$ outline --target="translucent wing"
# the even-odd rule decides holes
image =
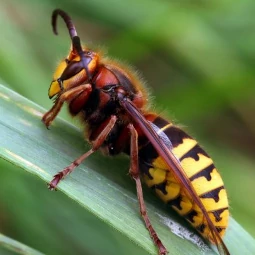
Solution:
[[[205,218],[213,238],[214,243],[215,243],[220,254],[230,255],[228,250],[222,239],[211,220],[204,206],[196,192],[193,187],[191,182],[187,176],[181,165],[179,160],[175,156],[166,144],[162,138],[158,135],[153,127],[144,117],[136,107],[129,99],[124,99],[120,102],[122,106],[128,113],[146,136],[160,156],[161,156],[168,166],[172,170],[175,177],[182,185],[187,195],[192,198],[194,203],[199,207],[203,214]]]

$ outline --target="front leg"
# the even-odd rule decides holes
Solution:
[[[84,154],[75,160],[68,166],[54,176],[53,180],[49,183],[48,187],[50,190],[54,190],[58,184],[65,176],[69,174],[77,167],[89,156],[100,148],[113,128],[117,120],[117,116],[113,115],[107,120],[107,125],[103,128],[101,132],[92,143],[92,148]]]
[[[55,119],[63,105],[64,102],[66,101],[70,101],[77,97],[79,94],[85,91],[87,91],[87,93],[90,93],[92,91],[92,87],[91,84],[85,84],[73,88],[67,91],[66,91],[62,94],[59,97],[56,101],[52,108],[47,112],[46,112],[42,118],[42,121],[45,125],[48,128],[53,120]]]

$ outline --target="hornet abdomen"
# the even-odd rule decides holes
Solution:
[[[186,175],[189,179],[198,196],[201,200],[220,236],[224,235],[228,222],[229,214],[227,194],[221,177],[212,160],[204,150],[200,147],[196,141],[182,130],[163,118],[156,115],[150,114],[147,118],[152,124],[155,130],[165,142],[179,161]],[[168,204],[183,217],[207,239],[213,240],[209,230],[208,225],[203,214],[197,205],[193,201],[191,197],[186,194],[181,184],[177,181],[169,168],[150,143],[143,142],[139,151],[140,168],[146,184],[151,188],[155,189],[156,194],[167,204]]]

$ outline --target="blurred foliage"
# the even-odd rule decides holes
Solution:
[[[5,236],[2,234],[0,234],[0,245],[1,243],[0,250],[0,254],[4,255],[8,254],[12,254],[29,255],[43,255],[42,253],[35,250],[17,241]]]
[[[80,1],[40,0],[1,0],[0,5],[0,23],[1,27],[0,48],[0,82],[48,109],[52,103],[46,95],[56,63],[67,54],[70,46],[70,40],[63,22],[59,22],[59,37],[54,36],[51,29],[50,20],[52,10],[58,7],[68,11],[75,23],[79,34],[83,42],[95,48],[102,48],[111,56],[122,60],[136,67],[142,74],[155,97],[155,107],[165,115],[188,127],[189,132],[196,137],[212,156],[221,172],[229,194],[232,215],[255,237],[255,173],[254,169],[255,131],[254,69],[255,65],[255,22],[254,18],[255,4],[254,0],[188,1],[172,1],[134,0],[124,1],[110,0],[106,1],[92,0]],[[79,221],[87,221],[86,216],[82,209],[60,193],[49,196],[41,182],[32,177],[20,172],[1,160],[0,231],[39,250],[44,239],[48,241],[48,254],[71,254],[69,249],[83,247],[81,238],[87,226],[80,226]],[[73,238],[70,245],[65,245],[70,236],[65,235],[58,223],[67,216]],[[59,240],[52,240],[44,223],[50,218],[52,222],[52,230]],[[108,247],[115,245],[119,237],[113,236]],[[53,245],[61,240],[63,246],[59,247]],[[55,206],[56,200],[55,195],[60,205]],[[104,228],[103,224],[94,227]],[[62,117],[67,118],[65,114],[61,113]],[[75,214],[76,219],[71,218]]]

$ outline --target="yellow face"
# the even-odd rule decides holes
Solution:
[[[67,66],[67,64],[65,60],[64,60],[62,61],[61,61],[59,65],[58,65],[56,70],[53,76],[53,79],[49,89],[48,94],[49,98],[51,98],[57,94],[61,91],[60,85],[57,79],[60,77],[61,77],[61,75]]]
[[[89,82],[88,78],[92,77],[98,65],[99,57],[97,53],[92,52],[88,51],[84,51],[84,60],[82,63],[80,56],[72,51],[71,51],[67,58],[61,61],[59,65],[58,65],[54,74],[52,82],[49,89],[48,94],[49,98],[51,98],[63,91],[66,91],[72,88]],[[89,75],[86,73],[89,72]],[[85,70],[84,65],[86,68]]]

